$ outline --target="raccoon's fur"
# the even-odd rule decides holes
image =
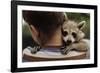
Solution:
[[[70,53],[69,52],[70,50],[83,51],[87,51],[89,47],[89,45],[86,38],[85,40],[84,37],[85,35],[83,31],[82,33],[82,28],[85,26],[86,22],[87,21],[82,21],[79,23],[74,22],[76,21],[69,20],[67,21],[65,21],[62,27],[62,38],[64,42],[64,46],[62,50],[61,48],[61,53],[64,54]]]

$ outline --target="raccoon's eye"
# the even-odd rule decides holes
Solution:
[[[73,37],[76,38],[77,36],[78,35],[74,32],[72,32]]]
[[[66,31],[64,31],[62,32],[63,36],[67,36],[68,34],[68,32]]]

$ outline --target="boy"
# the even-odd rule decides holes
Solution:
[[[62,24],[63,24],[65,20],[64,17],[64,13],[62,12],[50,12],[36,11],[23,11],[23,17],[25,21],[29,24],[29,27],[32,37],[34,40],[42,49],[47,48],[60,49],[60,48],[62,45],[61,30]],[[40,49],[34,48],[33,48],[33,52],[31,53],[35,53]]]

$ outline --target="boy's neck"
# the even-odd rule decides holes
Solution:
[[[57,30],[55,33],[55,35],[53,35],[53,36],[46,44],[41,47],[45,47],[43,48],[47,47],[55,47],[55,48],[63,46],[62,45],[62,41],[61,34],[61,30]]]

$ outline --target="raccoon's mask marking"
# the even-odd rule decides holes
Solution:
[[[84,38],[85,34],[82,32],[82,28],[83,28],[86,22],[85,21],[81,21],[80,23],[73,22],[75,21],[67,20],[69,21],[65,21],[62,27],[62,36],[64,44],[65,45],[70,45],[71,43],[79,41],[79,40]]]

